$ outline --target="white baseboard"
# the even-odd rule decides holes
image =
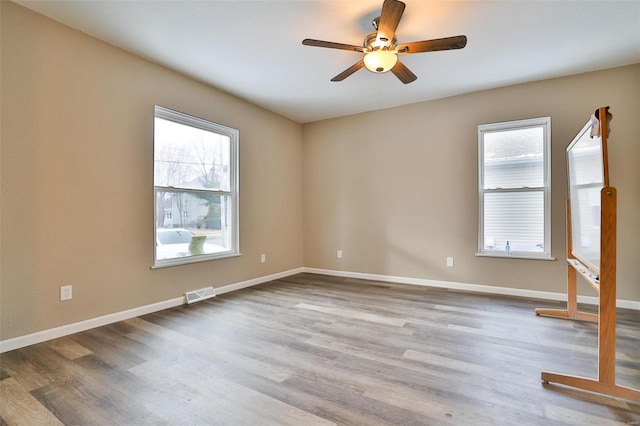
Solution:
[[[26,335],[0,341],[0,353],[32,345],[38,343],[76,333],[124,320],[154,312],[178,306],[184,303],[184,297],[176,298],[123,311],[105,315],[74,323],[61,326]]]
[[[0,353],[6,352],[61,337],[124,320],[147,314],[181,305],[185,303],[184,295],[176,298],[98,317],[26,335],[0,341]],[[216,288],[216,293],[218,295],[252,286],[304,272],[304,268],[298,268],[290,270]]]
[[[245,281],[216,288],[216,294],[220,295],[221,294],[238,290],[256,285],[286,277],[300,273],[305,272],[303,267],[293,269],[289,270]]]
[[[502,287],[484,285],[453,282],[394,276],[365,273],[331,270],[304,267],[304,272],[309,273],[341,277],[371,280],[385,282],[389,282],[459,290],[491,294],[496,294],[559,301],[567,301],[567,297],[566,293],[558,293]],[[640,301],[617,299],[616,307],[636,310],[640,310]],[[578,295],[578,303],[598,305],[598,297],[584,296]]]

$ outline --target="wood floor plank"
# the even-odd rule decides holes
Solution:
[[[88,355],[92,353],[92,351],[79,344],[75,342],[71,339],[67,337],[62,337],[64,338],[55,339],[49,342],[50,345],[54,350],[62,355],[69,360],[73,360],[83,356]]]
[[[20,385],[28,391],[44,386],[51,381],[42,372],[40,368],[36,366],[25,357],[15,351],[11,356],[6,356],[0,355],[0,360],[2,364],[3,371],[5,371],[7,377],[12,377],[21,384]]]
[[[442,356],[432,353],[425,353],[412,350],[406,350],[402,356],[403,358],[441,367],[455,370],[460,372],[474,374],[484,374],[488,375],[492,374],[492,370],[484,366],[463,361],[457,360],[455,358]]]
[[[333,315],[356,319],[364,321],[387,325],[392,325],[400,327],[404,326],[407,320],[391,318],[350,309],[339,309],[331,307],[327,307],[302,303],[295,305],[296,308],[310,310]]]
[[[8,378],[0,382],[0,415],[4,422],[15,425],[64,425],[59,420],[13,378]]]
[[[225,424],[232,424],[227,422],[252,424],[311,425],[333,425],[334,423],[323,419],[251,389],[219,376],[214,368],[203,365],[194,368],[190,360],[183,362],[167,365],[162,363],[135,367],[130,370],[134,373],[151,380],[161,375],[165,377],[165,381],[172,381],[190,385],[198,389],[199,394],[206,395],[204,402],[215,407],[216,416],[211,421],[223,418]]]
[[[525,418],[528,423],[537,421],[540,425],[544,420],[542,416],[535,416],[531,414],[514,410],[508,410],[503,407],[481,402],[482,401],[465,400],[447,395],[440,395],[434,392],[427,392],[403,386],[385,385],[387,386],[370,389],[365,392],[364,396],[376,399],[382,403],[390,404],[421,413],[434,424],[450,424],[454,425],[467,424],[478,424],[478,419],[490,417],[492,425],[512,425],[521,424]]]
[[[605,419],[574,410],[553,405],[552,403],[544,406],[545,415],[548,419],[553,420],[567,424],[574,424],[598,426],[619,426],[625,424],[630,424],[615,420]]]

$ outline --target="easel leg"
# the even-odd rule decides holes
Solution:
[[[637,402],[640,402],[640,391],[635,389],[617,385],[613,383],[604,383],[598,380],[576,376],[567,375],[547,372],[542,372],[541,377],[542,381],[546,383],[552,383],[564,385],[588,391],[602,394]]]
[[[539,308],[535,310],[535,314],[539,316],[547,316],[561,318],[577,319],[587,321],[598,322],[598,315],[584,312],[578,311],[577,296],[577,274],[575,269],[571,265],[567,265],[567,309],[543,309]]]
[[[598,378],[600,382],[615,385],[616,324],[616,237],[616,188],[604,187],[601,194],[601,236],[601,250],[606,257],[605,261],[601,261],[600,273],[601,285],[599,299],[599,313],[600,319],[598,327]]]

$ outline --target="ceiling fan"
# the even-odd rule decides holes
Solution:
[[[405,8],[405,3],[397,0],[384,0],[380,17],[374,19],[372,23],[376,32],[366,35],[362,46],[358,46],[312,39],[303,39],[303,45],[346,50],[364,53],[363,59],[331,79],[334,82],[343,80],[363,67],[375,73],[382,73],[390,71],[405,84],[409,83],[417,79],[416,75],[412,72],[398,59],[398,55],[445,50],[460,49],[466,47],[467,37],[463,35],[429,40],[398,44],[395,32]]]

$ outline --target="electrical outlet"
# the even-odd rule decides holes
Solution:
[[[343,257],[343,253],[342,250],[337,250],[336,255],[338,259],[340,259]]]
[[[65,285],[60,287],[60,301],[64,301],[71,300],[72,298],[72,285]]]
[[[447,257],[446,259],[446,263],[447,267],[453,267],[454,265],[454,257]]]
[[[266,254],[261,254],[261,263],[265,263],[266,261]]]

